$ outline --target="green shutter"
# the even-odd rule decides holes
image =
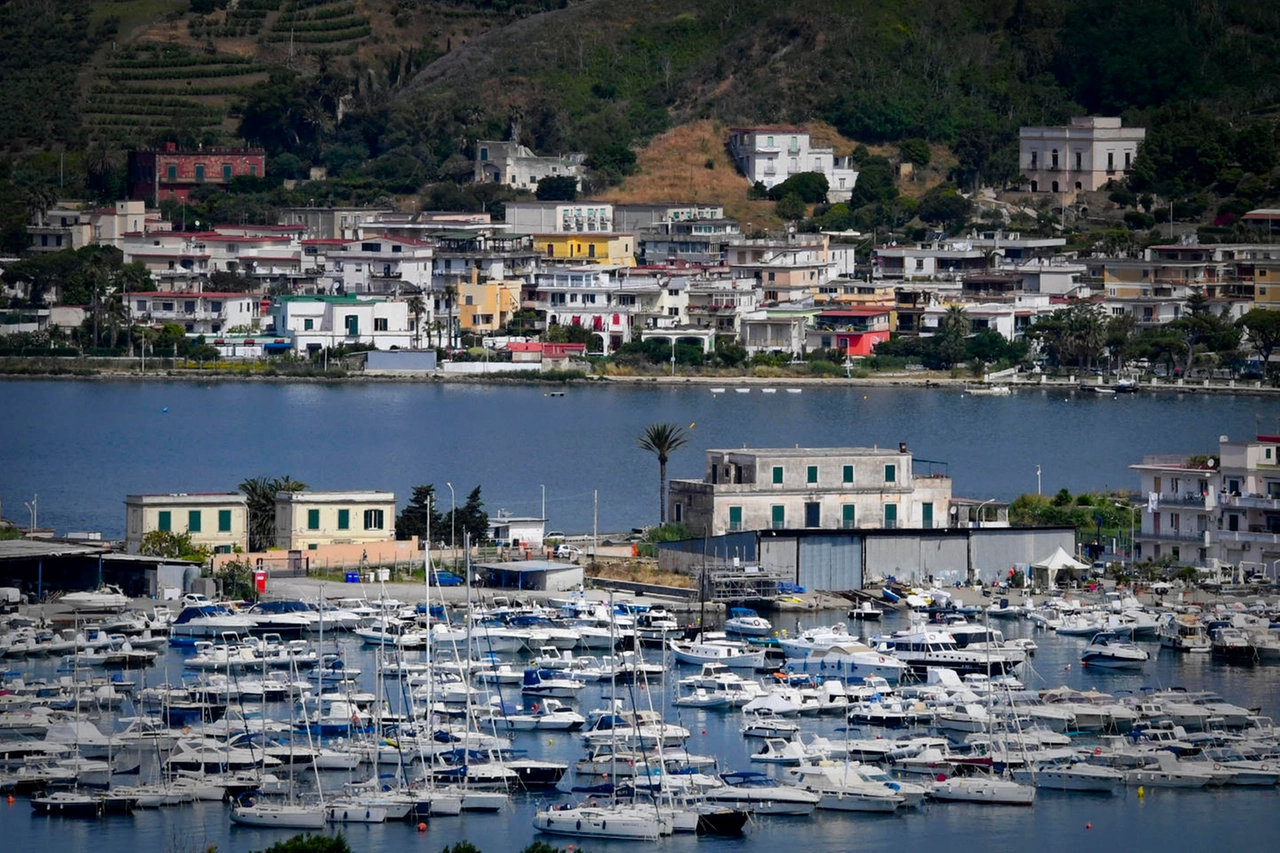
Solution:
[[[230,532],[232,528],[232,512],[228,509],[218,510],[218,532]]]
[[[171,515],[170,511],[160,511],[158,514],[158,530],[165,532],[171,532]]]
[[[892,483],[896,482],[896,465],[888,464],[884,468],[884,479],[885,483]]]
[[[785,507],[781,505],[775,505],[771,507],[771,521],[773,529],[781,529],[785,527]]]
[[[775,466],[772,470],[772,480],[773,484],[783,484],[783,466]]]
[[[320,529],[320,509],[308,509],[308,530],[316,530]]]
[[[818,484],[818,466],[808,466],[806,478],[808,484]]]
[[[922,504],[922,528],[929,529],[933,527],[933,504],[931,502]]]
[[[843,465],[842,479],[843,483],[848,484],[854,483],[854,465]]]
[[[853,529],[855,526],[855,506],[851,504],[846,504],[842,506],[842,528],[847,529]]]
[[[191,510],[188,514],[188,531],[194,533],[201,532],[202,525],[201,522],[201,510]]]
[[[734,532],[742,529],[742,506],[729,506],[729,529]]]
[[[884,508],[884,526],[888,529],[895,528],[897,519],[897,504],[886,504]]]
[[[350,509],[339,509],[337,513],[337,525],[338,529],[343,530],[349,529],[349,521]]]

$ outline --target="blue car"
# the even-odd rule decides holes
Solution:
[[[443,587],[449,587],[463,585],[465,582],[464,578],[448,571],[438,571],[433,574],[432,582],[437,585]]]

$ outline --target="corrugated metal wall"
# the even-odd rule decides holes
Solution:
[[[781,573],[787,578],[794,581],[797,575],[797,561],[798,555],[796,538],[790,536],[778,538],[764,533],[759,540],[759,562],[762,568],[768,571]]]
[[[798,583],[809,590],[849,590],[862,588],[863,580],[862,551],[862,536],[847,536],[835,537],[811,536],[800,539],[800,569]]]
[[[968,544],[965,536],[946,535],[922,533],[918,535],[901,535],[877,537],[868,537],[866,547],[866,574],[868,579],[893,576],[901,580],[913,579],[922,581],[931,576],[939,583],[952,583],[965,580],[968,566]]]
[[[977,578],[984,583],[1006,579],[1010,568],[1022,569],[1053,554],[1056,548],[1061,547],[1069,554],[1075,554],[1075,535],[1072,529],[1017,529],[984,528],[971,530],[969,544],[972,562]]]
[[[756,533],[752,530],[711,537],[660,543],[658,549],[659,566],[660,570],[688,573],[708,563],[731,563],[736,556],[740,563],[752,563],[756,561]]]

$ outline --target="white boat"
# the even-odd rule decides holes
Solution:
[[[997,777],[976,775],[966,777],[954,776],[935,782],[931,789],[931,795],[936,800],[950,802],[965,802],[996,805],[1016,805],[1029,806],[1033,804],[1036,788]]]
[[[841,622],[832,625],[806,629],[795,636],[787,636],[785,631],[778,638],[779,646],[788,658],[800,659],[806,657],[812,652],[857,641],[857,637],[850,635],[847,627]]]
[[[847,762],[824,762],[817,765],[809,765],[793,768],[788,771],[798,786],[817,794],[821,797],[818,807],[826,810],[887,813],[895,811],[906,803],[906,797],[878,782],[868,782],[851,769]]]
[[[385,823],[388,817],[386,807],[363,804],[357,801],[334,801],[327,806],[325,812],[326,820],[331,823]]]
[[[881,654],[892,655],[906,664],[918,674],[925,674],[930,667],[941,667],[964,673],[974,672],[995,675],[1005,675],[1025,659],[1025,652],[996,651],[989,648],[960,649],[954,636],[944,630],[936,630],[920,627],[915,627],[886,637],[872,638]]]
[[[762,749],[749,757],[752,762],[786,765],[796,765],[828,758],[829,754],[821,750],[810,749],[798,736],[790,739],[776,737],[766,738]]]
[[[708,803],[746,810],[759,815],[790,816],[806,816],[812,813],[821,798],[818,794],[799,788],[781,785],[773,778],[763,773],[752,771],[740,771],[721,775],[724,785],[705,789],[701,794]]]
[[[533,821],[534,828],[543,833],[584,838],[623,839],[657,841],[663,834],[663,823],[655,806],[618,804],[596,806],[588,805],[541,809],[536,812]]]
[[[730,707],[732,698],[727,692],[720,690],[711,690],[701,687],[697,687],[688,692],[677,697],[672,704],[678,707],[683,707],[707,709],[718,709]]]
[[[500,725],[505,725],[509,729],[519,731],[540,730],[563,731],[575,731],[582,728],[586,721],[584,716],[566,708],[554,698],[546,698],[539,702],[534,702],[531,707],[531,713],[525,714],[494,715],[493,719]]]
[[[1129,770],[1126,774],[1128,784],[1155,787],[1200,788],[1207,786],[1213,779],[1212,772],[1180,762],[1172,752],[1160,751],[1154,755],[1156,762],[1142,768]]]
[[[1179,652],[1196,653],[1210,653],[1211,643],[1206,630],[1197,617],[1191,614],[1175,614],[1171,613],[1166,615],[1157,628],[1157,634],[1162,648],[1169,648]]]
[[[573,698],[585,687],[585,683],[554,670],[536,669],[526,669],[521,687],[521,693],[527,696],[565,698]]]
[[[246,616],[233,613],[225,607],[211,603],[186,606],[171,624],[171,633],[176,636],[199,637],[219,637],[227,633],[246,633],[255,627],[254,621]]]
[[[1005,385],[988,385],[986,386],[966,386],[965,391],[969,394],[975,396],[1010,396],[1012,392],[1009,386]]]
[[[847,618],[868,621],[878,621],[883,615],[884,611],[872,602],[864,599],[847,611]]]
[[[242,796],[241,801],[231,809],[231,820],[235,823],[247,826],[295,829],[323,829],[328,816],[324,805],[296,805],[253,802],[248,796]]]
[[[118,586],[104,584],[94,591],[84,591],[69,593],[61,597],[58,602],[76,612],[120,612],[127,608],[131,602],[130,598],[124,594]]]
[[[725,641],[695,641],[687,642],[671,639],[667,643],[677,661],[684,664],[697,665],[716,663],[732,668],[751,669],[763,669],[765,665],[765,649],[749,649],[739,644]]]
[[[798,735],[800,731],[799,725],[784,718],[771,709],[748,712],[740,731],[744,737],[766,738],[779,737],[789,738]]]
[[[729,609],[729,615],[724,624],[724,630],[729,633],[745,636],[761,637],[767,636],[772,629],[772,624],[766,619],[762,617],[753,609],[744,607],[734,607]]]
[[[1111,632],[1101,632],[1096,634],[1081,655],[1082,663],[1088,666],[1115,669],[1141,669],[1150,658],[1149,652],[1131,643],[1122,640]]]
[[[815,650],[799,660],[788,660],[786,671],[806,674],[825,679],[839,679],[848,683],[857,683],[878,678],[895,685],[909,669],[908,665],[892,654],[873,649],[850,638],[841,645]]]
[[[1123,772],[1114,768],[1080,762],[1054,763],[1039,763],[1032,767],[1017,768],[1011,771],[1012,778],[1018,782],[1052,790],[1104,793],[1113,793],[1122,789],[1126,783],[1126,777]]]

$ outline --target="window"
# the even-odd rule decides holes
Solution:
[[[818,484],[818,466],[811,466],[807,466],[806,481],[809,484]]]
[[[1239,514],[1228,514],[1228,531],[1239,531]]]
[[[202,183],[205,179],[205,167],[202,163],[195,166],[195,180]]]
[[[303,321],[303,331],[309,331],[314,329],[314,320],[310,318],[305,318]]]
[[[847,484],[852,484],[855,482],[854,475],[854,465],[844,465],[842,471],[842,483]]]
[[[231,164],[223,164],[222,169],[222,177],[224,182],[230,182],[232,178],[233,169]]]
[[[1115,167],[1114,164],[1114,152],[1109,151],[1107,154],[1107,172],[1113,172]]]
[[[320,530],[320,509],[309,509],[307,512],[307,530]]]
[[[731,531],[738,531],[742,530],[742,506],[729,506],[729,518],[728,529]]]
[[[820,527],[820,503],[816,502],[806,502],[804,508],[805,528],[815,528]]]
[[[1051,151],[1051,169],[1056,171],[1059,167],[1059,157],[1057,148]]]
[[[894,529],[897,525],[897,504],[886,504],[884,508],[884,527],[887,529]]]
[[[683,503],[676,503],[674,506],[674,519],[675,523],[683,523]]]
[[[922,527],[925,529],[931,529],[933,526],[933,505],[930,501],[922,505]]]
[[[369,509],[364,511],[364,530],[378,530],[383,529],[384,523],[384,511],[380,509]]]
[[[359,326],[358,315],[345,315],[344,320],[344,325],[346,330],[346,334],[354,336],[359,335]]]
[[[339,509],[337,513],[337,528],[340,530],[348,530],[350,527],[350,509]]]
[[[232,517],[232,512],[228,509],[223,509],[218,511],[218,531],[223,533],[231,531]]]
[[[846,504],[841,506],[841,525],[843,529],[854,529],[856,526],[855,506],[851,504]]]
[[[782,466],[774,466],[772,469],[772,484],[779,485],[783,483],[783,472],[784,470]]]
[[[158,530],[165,532],[171,532],[171,511],[160,511],[158,514]]]
[[[147,300],[137,300],[136,305],[136,310],[142,312],[146,312],[148,303]]]
[[[896,464],[886,464],[884,467],[884,483],[896,483]]]
[[[1038,152],[1033,150],[1030,154],[1030,167],[1033,171],[1038,168]]]
[[[1075,168],[1078,172],[1082,170],[1082,153],[1078,151],[1075,154]]]
[[[188,532],[195,533],[201,532],[202,527],[201,510],[191,510],[188,514]]]
[[[772,529],[783,529],[785,526],[785,507],[781,505],[775,505],[771,507],[771,525]]]
[[[248,174],[252,177],[258,177],[258,166],[255,164],[250,164],[248,168]]]
[[[388,331],[388,318],[374,318],[374,331],[379,331],[384,332]]]
[[[187,314],[195,313],[196,307],[196,302],[193,300],[184,300],[184,313],[189,313]]]
[[[481,162],[489,160],[489,153],[487,147],[480,147],[480,158]]]

